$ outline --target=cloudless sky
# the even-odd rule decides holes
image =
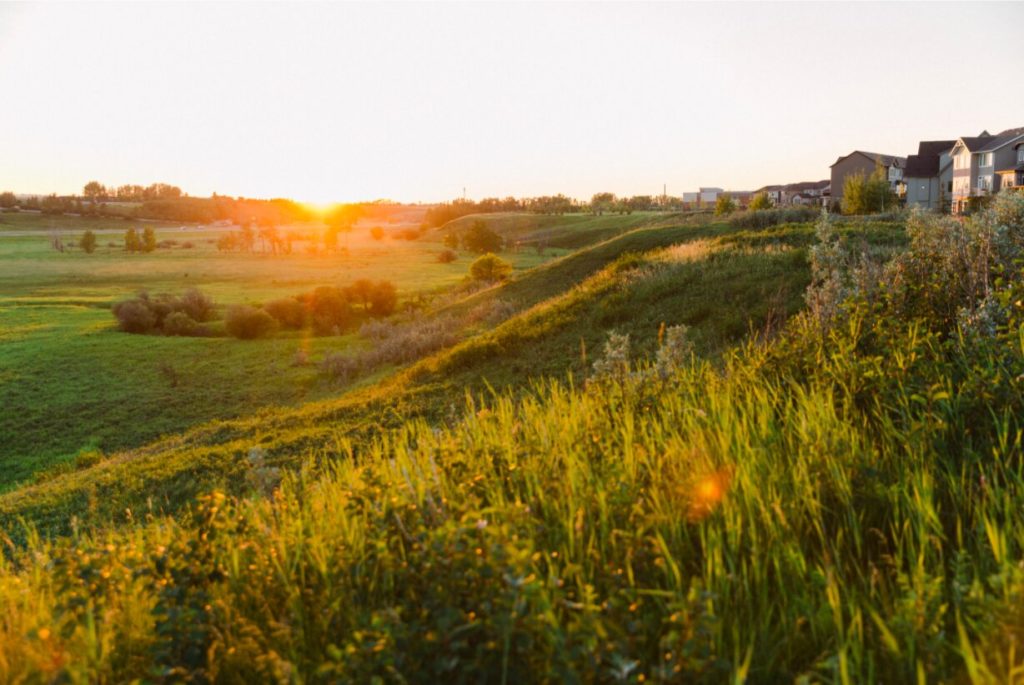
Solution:
[[[855,149],[906,155],[923,139],[944,139],[1024,125],[1024,3],[614,4],[171,3],[0,4],[0,191],[72,193],[93,178],[110,185],[164,181],[195,195],[226,194],[326,202],[380,198],[425,201],[493,196],[565,193],[580,199],[605,190],[625,195],[693,191],[700,185],[750,190],[765,184],[826,178],[836,157]]]

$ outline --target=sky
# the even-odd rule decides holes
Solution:
[[[852,150],[911,155],[919,142],[1024,126],[1024,54],[1019,49],[1024,3],[719,3],[330,3],[297,3],[0,3],[0,191],[76,193],[92,178],[108,184],[171,182],[192,195],[226,194],[326,202],[385,198],[413,202],[514,195],[519,197],[561,193],[584,199],[597,192],[679,195],[705,185],[748,191],[767,184],[828,178],[830,163]]]

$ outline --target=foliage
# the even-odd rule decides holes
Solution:
[[[317,288],[304,298],[309,311],[310,319],[315,332],[319,335],[337,335],[346,330],[351,326],[354,320],[352,309],[347,296],[341,289],[333,286],[322,286]]]
[[[499,234],[489,228],[484,221],[476,220],[462,236],[462,247],[468,251],[480,254],[499,252],[503,246],[503,239]]]
[[[766,192],[762,192],[756,194],[751,201],[748,207],[749,211],[755,211],[768,210],[772,208],[773,204],[770,198]]]
[[[728,193],[723,193],[718,196],[716,202],[714,212],[716,216],[726,216],[736,211],[738,206]]]
[[[189,316],[185,311],[174,311],[167,316],[163,322],[162,329],[165,335],[172,336],[195,336],[199,330],[199,326],[196,321]]]
[[[16,196],[13,192],[5,191],[0,193],[0,208],[10,208],[14,207],[19,203]]]
[[[740,213],[730,218],[730,224],[736,228],[745,229],[762,229],[786,223],[801,223],[814,220],[817,215],[816,210],[806,207],[791,207],[755,210],[752,206],[750,211]]]
[[[445,249],[438,252],[436,259],[439,263],[446,264],[451,263],[457,260],[458,256],[456,252],[451,249]]]
[[[511,264],[492,253],[488,253],[476,259],[470,266],[470,275],[473,280],[478,281],[490,282],[504,280],[511,274],[513,268]]]
[[[80,243],[82,250],[88,254],[92,254],[95,250],[97,245],[97,240],[94,232],[90,230],[86,230],[81,238]]]
[[[289,297],[273,300],[264,304],[263,309],[275,319],[281,328],[298,330],[303,328],[306,324],[307,316],[307,310],[305,305],[294,297]]]
[[[227,310],[225,317],[225,327],[228,334],[236,338],[247,340],[262,338],[272,333],[276,326],[276,320],[264,310],[246,305],[232,305]]]
[[[862,172],[848,175],[844,181],[842,203],[843,214],[869,214],[889,211],[899,206],[899,201],[886,176],[885,168],[879,164],[869,178]]]

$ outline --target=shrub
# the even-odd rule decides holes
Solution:
[[[451,263],[457,260],[457,254],[451,249],[445,249],[438,253],[437,258],[436,258],[438,262],[444,264]]]
[[[245,305],[234,305],[228,309],[225,319],[225,328],[231,336],[241,339],[255,339],[264,337],[270,334],[276,326],[274,318],[261,309]]]
[[[333,352],[327,354],[321,362],[320,367],[321,372],[334,380],[341,382],[348,382],[357,376],[362,370],[362,365],[358,359],[354,357],[340,353]]]
[[[196,321],[183,311],[175,311],[168,315],[163,323],[162,329],[165,335],[172,336],[191,336],[196,335],[199,327]]]
[[[737,214],[730,219],[730,224],[736,228],[745,229],[762,229],[786,223],[804,223],[812,221],[818,216],[818,211],[809,207],[790,207],[788,208],[780,208],[750,211]]]
[[[181,244],[181,248],[184,249],[193,249],[195,244],[190,241],[186,241]]]
[[[396,287],[393,283],[383,280],[375,283],[370,293],[369,306],[370,314],[376,317],[383,317],[388,316],[394,312],[397,306],[397,291]]]
[[[462,240],[463,246],[466,250],[480,254],[492,253],[500,251],[503,245],[503,240],[501,236],[489,228],[483,220],[476,220],[466,232]]]
[[[459,239],[457,234],[453,231],[448,231],[445,235],[443,239],[443,243],[445,247],[449,248],[449,250],[454,250],[458,249],[459,245]]]
[[[515,314],[516,308],[512,303],[500,299],[496,299],[479,304],[470,311],[467,318],[470,323],[484,322],[491,325],[495,325],[509,318]]]
[[[271,301],[263,305],[263,309],[275,319],[282,328],[289,329],[300,329],[306,324],[307,310],[303,303],[292,297],[287,297]]]
[[[385,236],[385,232],[383,228],[379,226],[375,226],[370,229],[370,236],[376,241],[381,241]]]
[[[183,294],[178,304],[180,310],[189,316],[193,321],[201,323],[212,320],[214,316],[215,304],[212,298],[208,295],[195,288],[189,288]]]
[[[488,253],[476,259],[470,266],[470,274],[473,280],[487,282],[504,280],[512,273],[512,265],[508,262],[498,257],[492,253]]]
[[[151,332],[157,322],[156,317],[146,302],[140,298],[134,298],[113,304],[112,311],[118,321],[119,329],[125,332],[139,334]]]
[[[630,374],[630,338],[628,334],[623,335],[612,331],[604,345],[602,357],[593,364],[593,380],[624,380]]]
[[[763,192],[757,194],[752,200],[749,205],[749,210],[754,211],[768,210],[772,208],[772,202],[767,193]]]
[[[80,242],[82,250],[88,254],[92,254],[95,250],[97,245],[97,240],[94,232],[86,229]]]
[[[350,304],[344,293],[338,287],[328,286],[323,286],[314,290],[307,298],[311,321],[314,331],[319,335],[335,335],[339,334],[351,325],[353,317]]]
[[[736,211],[737,205],[728,194],[722,194],[717,198],[714,212],[716,216],[726,216]]]

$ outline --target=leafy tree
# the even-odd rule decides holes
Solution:
[[[452,250],[458,249],[459,245],[459,237],[454,231],[450,231],[444,235],[443,242],[444,246]]]
[[[512,273],[512,265],[508,262],[504,260],[492,253],[488,253],[476,259],[470,266],[470,274],[473,280],[480,281],[498,281],[506,279]]]
[[[501,236],[487,226],[485,222],[481,220],[476,220],[466,232],[462,240],[463,245],[466,250],[480,254],[491,253],[501,251],[503,244],[503,240]]]
[[[345,294],[350,301],[358,301],[363,307],[363,311],[369,311],[370,303],[374,289],[374,283],[368,279],[358,279],[345,289]]]
[[[752,200],[749,206],[749,210],[766,210],[771,209],[773,205],[770,198],[766,192],[760,192]]]
[[[715,208],[715,216],[726,216],[737,210],[737,204],[732,199],[729,194],[723,193],[717,197]]]
[[[844,182],[842,208],[844,214],[866,214],[886,211],[898,207],[898,198],[892,189],[883,166],[877,165],[875,171],[868,178],[861,172],[847,176]]]
[[[8,208],[13,207],[17,205],[17,198],[14,193],[9,191],[4,192],[0,193],[0,207],[4,208]]]
[[[143,232],[140,248],[143,252],[153,252],[156,248],[156,238],[154,229],[151,227],[146,227]]]
[[[107,193],[105,186],[97,181],[93,180],[86,184],[83,189],[83,196],[85,197],[94,203],[101,199],[106,197]]]
[[[92,254],[95,250],[97,245],[97,240],[94,232],[90,230],[86,230],[81,238],[80,245],[83,250],[88,254]]]
[[[129,228],[125,233],[124,242],[126,252],[133,253],[141,249],[141,244],[137,233],[134,228]]]
[[[327,335],[338,334],[346,329],[352,323],[352,313],[350,304],[344,293],[338,287],[328,286],[322,286],[315,289],[307,298],[307,305],[310,311],[312,325],[317,335]]]
[[[375,226],[370,229],[370,235],[373,240],[378,241],[383,240],[385,236],[385,232],[383,228],[379,226]]]
[[[611,211],[616,201],[616,197],[614,193],[606,192],[602,192],[592,196],[590,207],[592,212],[596,215],[600,215],[607,211]]]
[[[446,264],[453,262],[457,260],[457,254],[453,250],[449,249],[445,249],[438,253],[437,260],[439,263]]]

